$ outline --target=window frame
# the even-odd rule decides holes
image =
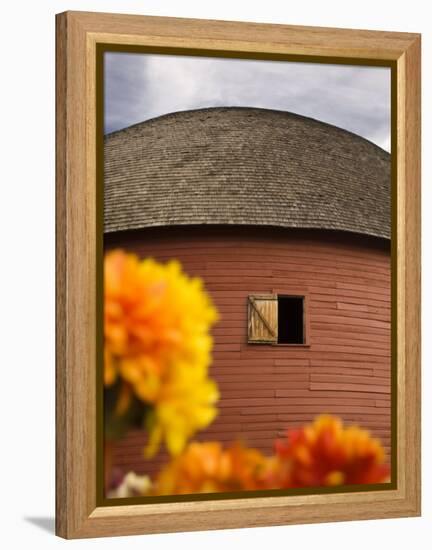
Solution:
[[[302,337],[302,342],[289,343],[277,341],[277,345],[281,346],[303,346],[306,341],[306,311],[305,296],[297,294],[281,294],[276,294],[278,303],[278,312],[279,310],[279,298],[292,298],[301,299],[302,303],[302,322],[303,328],[302,333],[303,339]],[[278,317],[278,341],[279,339],[279,315]]]
[[[249,292],[247,295],[247,332],[246,337],[247,341],[247,345],[271,346],[297,348],[306,348],[310,347],[310,298],[308,289],[305,289],[284,287],[282,288],[276,288],[272,289],[267,292],[260,291],[254,292]],[[260,298],[269,297],[272,296],[276,296],[277,301],[281,297],[303,298],[303,343],[283,343],[267,341],[250,340],[249,329],[249,307],[250,297],[255,298]]]

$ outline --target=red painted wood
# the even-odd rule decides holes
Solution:
[[[274,438],[282,436],[285,430],[312,420],[319,413],[339,414],[347,423],[356,423],[370,430],[390,453],[390,434],[391,276],[389,243],[383,240],[348,234],[315,231],[256,228],[177,227],[126,232],[104,236],[106,249],[119,247],[164,261],[174,258],[180,260],[186,273],[201,277],[222,318],[212,332],[215,340],[211,376],[217,380],[221,393],[218,418],[208,429],[197,435],[196,440],[219,440],[225,443],[239,439],[268,453],[272,451]],[[275,292],[299,292],[308,296],[307,312],[308,346],[274,346],[247,343],[247,295]],[[168,458],[163,451],[152,461],[144,461],[141,453],[146,437],[140,432],[134,432],[116,444],[114,463],[123,469],[154,474]]]

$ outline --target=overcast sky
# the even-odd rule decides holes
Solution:
[[[160,55],[113,53],[105,53],[105,132],[108,133],[151,118],[175,111],[217,106],[249,106],[289,111],[317,119],[349,130],[366,138],[389,151],[390,147],[390,69],[376,67],[226,59]]]

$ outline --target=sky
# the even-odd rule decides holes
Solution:
[[[390,152],[390,116],[391,80],[389,68],[340,65],[246,60],[182,56],[118,53],[109,52],[105,54],[105,132],[108,133],[170,112],[216,106],[248,106],[289,111],[323,121],[353,132],[375,143]]]

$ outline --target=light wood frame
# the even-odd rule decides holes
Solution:
[[[56,167],[57,195],[56,202],[57,302],[56,401],[56,534],[66,538],[89,537],[363,519],[420,515],[420,35],[416,34],[153,17],[77,12],[67,12],[57,15],[57,158]],[[387,491],[353,492],[342,494],[323,494],[115,506],[96,506],[96,416],[95,412],[96,312],[97,291],[96,284],[96,139],[95,52],[98,43],[185,48],[258,54],[289,54],[293,56],[313,56],[321,60],[338,58],[346,61],[360,59],[391,62],[396,69],[397,130],[391,146],[397,146],[397,207],[396,211],[397,289],[396,303],[397,355],[397,488]]]

